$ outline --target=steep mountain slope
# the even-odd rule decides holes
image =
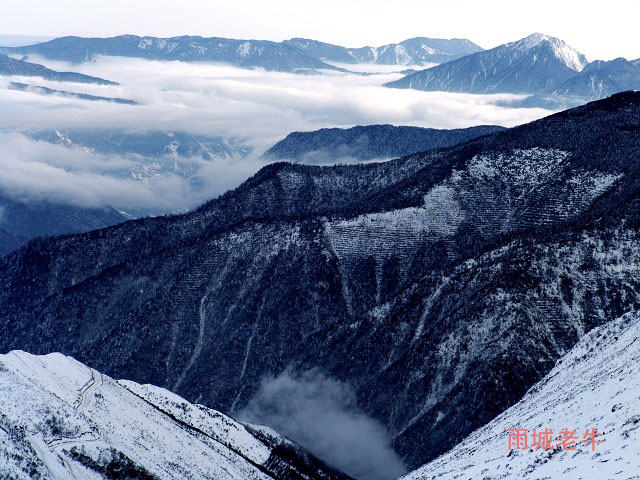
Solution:
[[[480,126],[462,129],[443,130],[415,127],[384,125],[354,126],[348,129],[328,128],[310,132],[293,132],[265,152],[264,157],[270,159],[301,161],[308,163],[320,163],[335,162],[346,157],[361,160],[392,158],[407,155],[412,153],[450,146],[490,133],[504,129],[497,126]]]
[[[79,63],[92,60],[96,55],[134,57],[158,60],[168,60],[222,62],[244,67],[260,67],[267,70],[291,72],[300,70],[329,69],[336,70],[336,68],[306,54],[293,46],[269,41],[255,40],[240,40],[212,37],[186,36],[166,38],[142,37],[131,35],[123,35],[118,37],[102,38],[63,37],[46,42],[22,47],[5,48],[3,51],[20,54],[36,54],[52,59]]]
[[[361,409],[389,427],[396,448],[412,468],[426,463],[516,402],[587,330],[640,306],[640,240],[638,236],[640,193],[639,93],[626,93],[442,150],[426,152],[383,163],[334,167],[270,164],[238,188],[186,215],[138,220],[95,232],[36,241],[0,260],[0,350],[62,351],[108,373],[167,387],[184,396],[229,411],[241,409],[257,391],[263,375],[316,368],[354,387]]]
[[[78,233],[101,228],[123,222],[128,219],[111,208],[85,208],[60,204],[39,200],[17,200],[0,191],[0,257],[18,248],[34,237],[58,235],[66,233]]]
[[[640,474],[640,389],[640,314],[631,313],[593,330],[583,337],[577,345],[557,363],[553,370],[527,392],[523,399],[485,426],[475,432],[446,454],[404,477],[405,480],[448,479],[470,480],[477,479],[547,479],[552,480],[568,478],[637,479]],[[539,432],[549,429],[553,432],[555,448],[549,450],[537,449],[531,444],[531,436],[534,428]],[[528,449],[509,450],[507,429],[526,428]],[[557,437],[564,428],[576,430],[575,451],[561,449]],[[594,439],[605,443],[594,444],[583,443],[585,431],[594,429],[600,434]]]
[[[60,72],[49,69],[41,65],[11,58],[6,55],[0,54],[0,75],[15,75],[33,77],[40,77],[47,80],[65,82],[88,83],[93,83],[105,85],[117,85],[117,83],[99,78],[73,72]]]
[[[549,93],[583,69],[588,62],[584,56],[559,39],[537,33],[518,41],[505,44],[489,50],[473,54],[451,62],[414,73],[396,81],[388,83],[387,86],[398,88],[411,88],[420,90],[477,93],[519,93],[538,94]]]
[[[167,391],[150,385],[141,385],[128,381],[116,381],[68,357],[55,353],[39,357],[18,350],[0,356],[0,477],[15,479],[105,479],[109,478],[162,479],[250,479],[349,480],[346,476],[330,469],[291,442],[269,429],[243,425],[218,412],[199,405],[194,405]]]
[[[378,47],[371,47],[349,48],[308,39],[300,38],[293,38],[282,42],[296,47],[309,55],[324,61],[351,64],[365,63],[391,65],[419,65],[427,63],[442,63],[453,60],[472,53],[482,51],[481,47],[466,39],[438,39],[422,37],[417,37],[394,44],[389,44]]]

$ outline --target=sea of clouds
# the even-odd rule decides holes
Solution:
[[[382,123],[440,128],[457,128],[482,124],[517,125],[550,114],[548,110],[504,107],[521,97],[510,95],[473,95],[393,89],[382,86],[385,82],[400,78],[399,67],[364,68],[366,74],[333,72],[305,75],[244,69],[218,64],[151,61],[131,58],[103,57],[78,65],[31,56],[29,60],[59,71],[74,71],[119,82],[117,86],[53,82],[26,77],[0,77],[0,190],[23,199],[45,198],[77,205],[109,205],[120,210],[155,213],[179,212],[189,209],[238,185],[265,164],[260,154],[292,131]],[[24,133],[42,130],[79,128],[113,130],[141,133],[156,131],[218,136],[244,142],[254,149],[249,157],[223,161],[207,161],[197,158],[180,158],[175,161],[196,165],[201,182],[197,188],[185,178],[170,172],[140,181],[122,174],[138,166],[141,160],[127,155],[106,155],[89,151],[79,151],[29,138]],[[79,93],[136,100],[137,106],[12,90],[8,88],[11,81]]]

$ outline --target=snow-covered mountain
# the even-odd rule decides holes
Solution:
[[[397,88],[411,88],[420,90],[477,93],[512,93],[541,94],[553,92],[559,86],[584,68],[588,64],[587,58],[558,38],[536,33],[523,39],[502,45],[492,49],[472,54],[444,64],[414,73],[386,85]]]
[[[560,97],[570,96],[592,100],[604,98],[618,92],[628,90],[640,90],[640,62],[629,61],[623,58],[618,58],[610,61],[595,61],[588,64],[580,73],[569,79],[552,92],[553,96]]]
[[[385,84],[390,87],[435,91],[474,93],[504,93],[527,94],[531,96],[512,105],[525,107],[535,106],[554,109],[579,105],[589,101],[601,99],[623,91],[640,89],[640,64],[639,60],[631,61],[620,58],[610,61],[596,61],[589,63],[586,57],[558,38],[536,33],[518,41],[505,44],[489,50],[472,54],[445,64],[412,73],[398,80]]]
[[[630,480],[640,478],[640,313],[630,313],[587,333],[572,350],[559,360],[554,369],[528,391],[524,398],[486,425],[470,435],[447,453],[404,477],[403,480],[450,480],[545,479],[549,480],[584,479]],[[509,449],[507,429],[528,429],[527,449]],[[552,449],[537,449],[531,446],[531,435],[534,428],[538,433],[547,428],[553,432]],[[576,450],[565,450],[558,446],[558,434],[565,428],[576,431]],[[598,444],[583,443],[585,431],[594,429],[603,435],[592,437],[603,442]]]
[[[293,38],[282,43],[295,46],[309,55],[327,62],[354,64],[362,63],[392,65],[420,65],[430,63],[442,63],[453,60],[472,53],[483,51],[481,47],[466,39],[441,39],[422,37],[417,37],[396,43],[375,47],[348,48],[336,45],[303,38]]]
[[[290,72],[323,69],[338,69],[323,62],[290,45],[276,42],[259,40],[240,40],[214,37],[184,36],[167,38],[143,37],[132,35],[123,35],[118,37],[104,38],[62,37],[50,41],[22,47],[5,47],[1,49],[5,53],[11,53],[23,55],[36,54],[52,59],[79,63],[93,60],[97,55],[132,57],[160,60],[168,60],[221,62],[248,68],[259,67],[269,70]]]
[[[116,381],[70,358],[57,353],[37,357],[21,351],[14,351],[0,357],[0,478],[15,480],[39,479],[64,480],[93,480],[120,478],[147,480],[173,479],[260,480],[274,479],[323,480],[349,480],[347,476],[330,469],[288,440],[268,428],[241,424],[218,412],[199,405],[194,405],[164,389],[122,380]]]
[[[427,63],[441,63],[480,51],[481,47],[466,39],[439,39],[420,37],[378,47],[349,48],[308,39],[294,38],[281,42],[188,36],[164,38],[123,35],[111,38],[96,38],[64,37],[41,43],[22,47],[0,47],[0,51],[22,55],[37,54],[52,59],[76,62],[90,61],[98,55],[136,57],[161,60],[201,61],[222,62],[244,67],[259,67],[276,71],[303,71],[323,69],[340,70],[326,62],[333,62],[353,64],[364,63],[395,65],[421,65]]]

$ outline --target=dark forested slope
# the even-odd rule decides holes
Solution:
[[[293,132],[265,152],[264,157],[268,159],[299,161],[307,163],[334,163],[345,159],[365,160],[394,158],[428,150],[452,146],[486,134],[504,129],[498,126],[482,126],[460,129],[437,129],[406,126],[378,125],[366,125],[346,129],[336,128],[327,128],[309,132]]]

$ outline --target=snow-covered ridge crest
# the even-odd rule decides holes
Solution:
[[[540,33],[536,33],[515,42],[508,43],[507,46],[513,48],[522,48],[526,50],[536,47],[543,43],[548,43],[555,56],[568,67],[579,72],[583,70],[585,66],[589,63],[586,57],[562,40],[558,38]]]
[[[447,453],[404,477],[405,480],[448,479],[551,479],[639,479],[640,473],[640,314],[636,312],[625,315],[587,333],[571,351],[561,359],[547,376],[531,388],[521,401],[472,434]],[[556,436],[563,428],[576,429],[580,443],[586,429],[596,428],[605,442],[597,445],[579,444],[575,451],[558,449],[552,450],[509,450],[506,430],[511,428],[538,429],[550,428]]]
[[[97,479],[112,478],[107,475],[109,468],[134,472],[139,479],[203,479],[264,480],[276,478],[299,479],[349,479],[321,466],[315,475],[302,474],[298,468],[307,469],[303,456],[291,461],[297,454],[296,446],[274,432],[266,434],[257,428],[250,428],[212,409],[191,404],[182,398],[161,388],[127,381],[116,381],[60,353],[38,356],[19,351],[14,351],[0,357],[0,477],[19,480],[37,478],[58,480]],[[285,459],[273,450],[277,448],[289,449]]]

